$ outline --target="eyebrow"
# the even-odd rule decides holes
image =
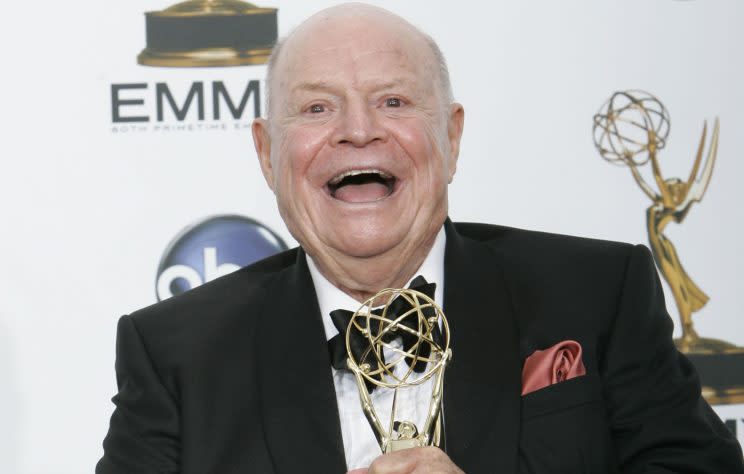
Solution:
[[[318,81],[312,82],[304,81],[292,87],[292,91],[301,90],[317,91],[320,90],[332,90],[337,89],[331,83],[324,81]]]
[[[336,91],[340,88],[338,86],[326,81],[303,81],[294,86],[291,90],[292,92],[299,91]],[[380,84],[374,86],[371,90],[371,92],[377,92],[381,90],[387,89],[402,85],[411,82],[407,79],[402,77],[397,77],[391,80],[388,80]]]
[[[411,81],[405,78],[401,77],[397,77],[377,85],[372,88],[371,92],[378,92],[378,91],[392,88],[410,83]]]

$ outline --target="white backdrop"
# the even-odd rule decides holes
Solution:
[[[249,129],[235,130],[231,119],[227,130],[167,131],[114,132],[111,117],[111,84],[148,83],[150,94],[144,107],[154,115],[152,90],[158,81],[183,94],[193,81],[223,81],[238,90],[250,79],[263,80],[265,66],[198,69],[142,67],[134,60],[145,44],[144,12],[169,7],[171,0],[132,0],[120,2],[42,0],[7,4],[2,36],[4,71],[0,77],[1,131],[0,211],[2,215],[0,285],[0,472],[12,474],[76,474],[93,471],[113,407],[115,326],[118,316],[155,302],[155,270],[168,243],[183,227],[209,215],[236,213],[259,220],[292,244],[258,169]],[[667,230],[691,276],[712,298],[694,320],[699,333],[744,345],[744,256],[739,252],[744,214],[741,182],[744,177],[744,54],[744,4],[738,0],[466,1],[373,1],[404,16],[437,38],[449,62],[456,97],[466,108],[466,124],[458,173],[451,189],[451,216],[458,221],[472,220],[646,244],[644,212],[649,203],[627,171],[601,160],[591,141],[592,116],[613,91],[640,88],[657,95],[671,111],[669,146],[660,154],[664,172],[687,177],[704,119],[721,118],[721,134],[717,165],[705,200],[693,208],[684,224]],[[265,1],[259,5],[277,7],[281,36],[313,12],[336,1]],[[740,439],[744,438],[744,406],[716,407],[723,417],[737,420]],[[670,312],[677,313],[668,293]]]

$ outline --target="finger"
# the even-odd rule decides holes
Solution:
[[[427,447],[407,449],[386,454],[377,458],[370,466],[367,474],[430,474],[435,473],[450,474],[462,474],[462,472],[443,451],[435,447]]]
[[[368,474],[368,469],[366,468],[358,468],[360,469],[355,469],[351,471],[348,471],[347,474]]]
[[[385,454],[375,459],[368,469],[368,474],[408,474],[414,470],[418,461],[417,451],[422,448],[411,448]]]
[[[419,460],[415,468],[410,474],[429,474],[433,473],[442,474],[465,474],[454,463],[445,452],[437,447],[431,446],[422,448],[417,454]]]

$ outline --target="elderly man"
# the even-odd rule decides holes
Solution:
[[[254,122],[253,133],[261,167],[288,228],[301,246],[119,320],[116,366],[120,391],[97,473],[340,473],[350,469],[371,473],[599,473],[744,473],[740,448],[700,396],[699,384],[690,363],[675,350],[658,278],[646,248],[476,224],[452,224],[448,219],[447,188],[455,173],[463,124],[463,106],[453,102],[445,63],[435,43],[404,20],[381,9],[355,4],[326,9],[306,21],[276,48],[270,64],[268,119]],[[351,373],[331,366],[327,343],[338,331],[328,314],[335,309],[355,310],[363,300],[385,287],[406,287],[417,274],[437,284],[435,295],[450,321],[454,357],[444,379],[444,445],[382,454],[363,414]],[[537,359],[551,363],[557,348],[569,348],[566,367],[542,382],[534,380]],[[413,396],[426,403],[426,392]]]

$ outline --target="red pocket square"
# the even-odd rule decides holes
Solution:
[[[585,375],[586,371],[582,359],[582,347],[577,341],[567,340],[558,343],[551,347],[544,350],[538,350],[526,358],[522,373],[522,396],[553,384],[579,376]]]

